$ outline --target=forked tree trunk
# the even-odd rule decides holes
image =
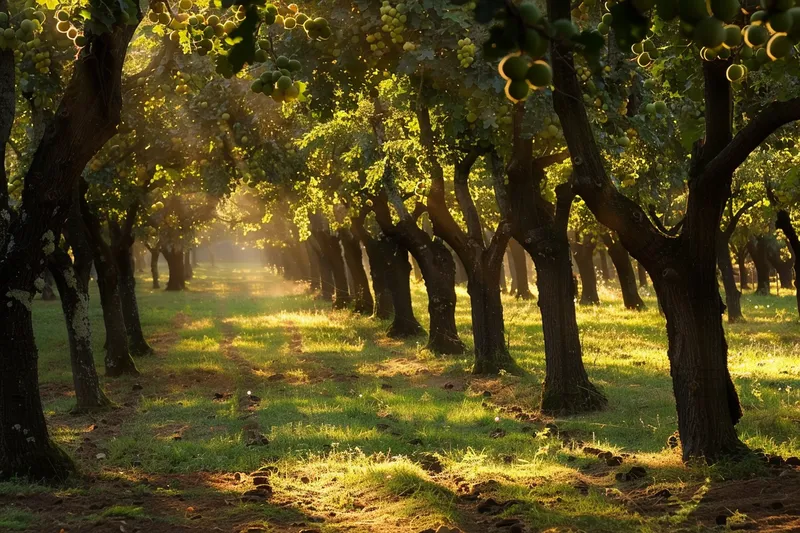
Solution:
[[[63,249],[57,248],[49,260],[49,269],[51,270],[60,295],[67,331],[70,350],[70,358],[76,402],[72,412],[77,414],[105,409],[112,404],[101,389],[95,365],[92,346],[92,336],[89,315],[88,269],[86,267],[83,274],[76,271],[69,255]]]
[[[641,263],[637,261],[636,263],[637,267],[637,272],[639,283],[639,287],[644,288],[648,287],[649,283],[648,282],[648,278],[647,271]]]
[[[757,286],[755,294],[766,295],[770,294],[770,272],[771,268],[768,257],[768,252],[766,239],[764,236],[756,238],[755,237],[748,242],[747,247],[749,254],[753,260],[756,270]]]
[[[630,257],[626,249],[619,241],[618,237],[613,237],[609,234],[605,234],[603,238],[613,263],[617,272],[623,298],[623,302],[626,308],[636,310],[644,310],[646,307],[638,292],[635,274],[632,266]]]
[[[524,249],[514,238],[509,241],[509,248],[511,259],[513,262],[513,268],[516,278],[515,296],[519,299],[528,300],[533,299],[533,295],[530,290],[528,279],[528,274],[526,257],[526,253]]]
[[[360,242],[353,234],[350,230],[344,229],[339,230],[339,237],[341,241],[345,259],[351,277],[353,289],[351,296],[353,301],[354,311],[363,315],[370,315],[373,313],[374,301],[370,291],[369,282],[366,272],[363,265],[363,259]]]
[[[167,262],[168,266],[168,274],[169,276],[166,288],[167,291],[181,291],[186,289],[186,281],[184,269],[184,256],[182,248],[174,246],[166,246],[160,250]]]
[[[390,338],[405,338],[424,334],[424,330],[414,315],[410,286],[410,276],[412,268],[408,258],[408,250],[387,239],[379,241],[379,245],[385,248],[381,255],[387,260],[385,268],[394,308],[394,317],[387,334]]]
[[[588,235],[584,235],[582,241],[578,241],[579,236],[576,235],[576,240],[573,244],[573,256],[577,265],[581,282],[580,305],[595,305],[600,303],[597,287],[597,282],[593,258],[596,245],[593,239]]]
[[[684,461],[702,457],[711,462],[740,451],[743,446],[736,435],[735,424],[741,416],[738,398],[727,368],[727,352],[716,273],[716,240],[723,208],[730,194],[730,184],[737,164],[753,149],[741,137],[732,140],[732,89],[725,73],[730,61],[709,61],[702,64],[705,84],[706,125],[704,141],[696,143],[689,174],[686,216],[679,236],[672,237],[660,231],[640,206],[619,192],[606,171],[581,95],[581,87],[576,74],[572,49],[561,40],[553,40],[551,53],[553,72],[553,104],[561,123],[573,163],[572,184],[599,222],[618,232],[625,245],[647,269],[666,316],[670,364]],[[551,20],[571,19],[571,5],[560,0],[547,0],[548,16]],[[768,133],[782,123],[774,117],[781,113],[772,106],[762,129]]]
[[[598,253],[600,266],[600,270],[603,281],[607,282],[612,280],[609,264],[608,266],[608,256],[606,250],[603,248],[599,248]]]
[[[788,213],[784,210],[780,210],[777,215],[776,227],[782,230],[786,236],[793,253],[794,258],[795,290],[798,313],[800,314],[800,268],[798,264],[797,258],[800,253],[800,240],[792,223]]]

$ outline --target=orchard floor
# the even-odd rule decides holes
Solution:
[[[627,312],[613,289],[601,289],[602,305],[578,310],[587,371],[609,396],[608,411],[562,419],[544,418],[535,410],[545,369],[539,310],[535,303],[506,299],[506,321],[512,354],[529,373],[526,377],[475,378],[469,374],[470,356],[436,358],[422,349],[425,337],[399,342],[385,338],[386,323],[336,310],[304,294],[302,289],[252,265],[225,265],[216,269],[198,268],[189,292],[152,291],[144,277],[138,287],[144,327],[157,355],[137,360],[142,376],[104,381],[106,392],[120,407],[99,415],[73,416],[66,334],[58,302],[34,302],[43,398],[53,437],[75,458],[81,474],[63,486],[51,487],[18,483],[0,483],[0,531],[83,532],[277,531],[417,532],[447,524],[469,533],[519,531],[503,524],[518,519],[526,531],[646,532],[725,530],[800,531],[800,470],[791,467],[769,468],[754,460],[711,467],[685,467],[667,441],[677,427],[662,322],[651,294],[646,312]],[[785,457],[800,455],[800,326],[791,294],[743,298],[747,323],[729,325],[730,365],[745,411],[739,434],[749,446]],[[458,324],[464,340],[471,344],[467,291],[459,287]],[[102,369],[102,322],[95,293],[92,308],[98,368]],[[428,324],[422,285],[413,289],[419,322]],[[623,463],[612,467],[596,453],[610,450]],[[248,501],[255,481],[271,486]],[[638,465],[641,478],[617,479]]]

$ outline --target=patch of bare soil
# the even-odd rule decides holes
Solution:
[[[57,490],[45,493],[0,496],[0,506],[34,513],[40,519],[26,532],[82,533],[136,533],[210,532],[255,533],[263,531],[296,533],[302,529],[298,524],[305,523],[309,518],[297,511],[280,508],[266,501],[243,502],[239,493],[253,485],[250,476],[238,477],[233,474],[221,474],[198,473],[163,476],[147,476],[128,472],[125,478],[110,479],[99,476],[86,476],[78,480],[85,491]],[[271,514],[281,514],[282,520],[270,520],[268,529],[262,516],[272,508]]]
[[[747,480],[735,480],[693,485],[673,494],[667,489],[646,488],[632,491],[628,496],[638,512],[648,515],[674,515],[686,506],[695,506],[688,516],[687,522],[711,529],[717,526],[727,526],[732,530],[771,532],[800,532],[800,469],[787,466],[772,470],[771,475]]]
[[[162,332],[149,336],[148,341],[150,345],[154,350],[157,356],[165,356],[168,351],[178,342],[180,338],[178,332],[186,326],[189,322],[190,318],[182,312],[178,312],[171,321],[170,328]]]

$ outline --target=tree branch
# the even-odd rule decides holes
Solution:
[[[468,154],[462,159],[456,162],[454,176],[454,188],[457,201],[466,223],[469,237],[474,241],[484,243],[484,238],[481,220],[474,202],[470,194],[468,182],[472,167],[483,152],[479,147],[472,147]]]
[[[736,228],[741,217],[752,207],[758,202],[751,200],[742,205],[733,215],[730,220],[723,233],[729,237],[732,235]]]

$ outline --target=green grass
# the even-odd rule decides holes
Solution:
[[[496,482],[486,495],[519,502],[503,514],[523,518],[534,531],[551,527],[614,532],[696,530],[696,510],[689,499],[667,520],[616,495],[632,489],[614,480],[614,473],[638,464],[647,467],[648,477],[635,485],[636,490],[668,487],[675,492],[726,479],[751,476],[754,465],[721,465],[709,468],[687,468],[665,443],[676,427],[663,319],[651,294],[645,294],[646,312],[625,311],[614,287],[600,287],[602,305],[577,310],[589,377],[610,397],[608,411],[556,420],[540,418],[536,412],[544,371],[543,340],[537,304],[504,298],[510,352],[529,374],[521,378],[472,379],[470,355],[438,358],[423,350],[424,337],[403,342],[389,340],[383,334],[388,324],[331,308],[258,267],[228,265],[214,270],[199,268],[187,293],[152,291],[146,278],[137,285],[143,324],[160,355],[137,360],[142,377],[103,381],[111,398],[132,405],[116,426],[96,437],[86,427],[105,416],[73,417],[67,341],[58,302],[34,302],[43,398],[54,437],[77,458],[82,472],[106,479],[138,480],[143,476],[165,481],[157,489],[138,488],[144,504],[118,503],[86,518],[151,518],[176,524],[190,519],[178,512],[148,506],[148,498],[185,498],[184,508],[194,499],[233,499],[248,487],[231,482],[231,474],[274,464],[279,471],[270,477],[275,493],[271,505],[236,504],[203,514],[233,520],[244,512],[251,520],[282,523],[335,514],[323,531],[415,531],[447,523],[475,532],[473,506],[458,498],[465,487],[490,480]],[[747,323],[727,325],[730,367],[746,412],[738,431],[749,446],[785,456],[800,455],[800,336],[794,298],[784,291],[782,297],[744,295],[743,308]],[[48,489],[0,483],[0,530],[31,527],[26,514],[2,507],[4,494]],[[620,468],[608,468],[573,446],[574,441],[631,455]],[[459,286],[457,320],[461,336],[472,347],[467,291]],[[97,366],[102,371],[102,320],[95,291],[91,301]],[[419,322],[427,324],[425,287],[414,284],[414,301]],[[435,454],[444,470],[435,476],[420,466],[422,454]],[[497,407],[517,405],[534,416],[534,422],[522,422]],[[95,440],[105,460],[76,451],[86,437]],[[268,437],[268,446],[247,446],[252,428]],[[303,338],[301,354],[289,349],[293,329]],[[589,484],[585,495],[575,487],[576,479]],[[214,392],[231,393],[226,401],[214,401]],[[81,479],[62,491],[84,489]],[[143,385],[142,393],[130,393],[133,382]],[[251,407],[247,391],[262,398]],[[499,427],[506,432],[502,439],[490,436]],[[547,423],[557,424],[557,431],[544,430]],[[483,390],[493,392],[487,402]]]

